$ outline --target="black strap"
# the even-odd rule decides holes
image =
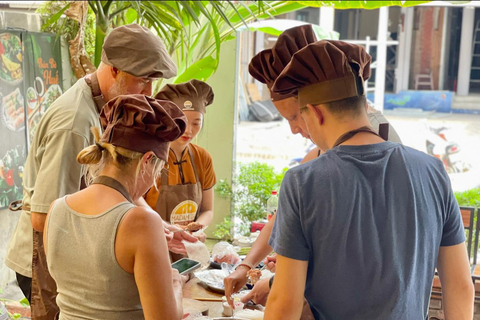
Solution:
[[[96,71],[88,76],[84,77],[87,84],[90,88],[92,93],[92,96],[97,108],[98,112],[100,113],[105,103],[103,94],[101,92]]]
[[[339,145],[348,140],[358,133],[362,132],[366,132],[374,134],[380,137],[378,133],[374,131],[371,127],[367,126],[364,126],[357,129],[349,131],[345,133],[338,138],[334,144],[332,148],[333,148]]]
[[[386,141],[388,140],[389,134],[389,123],[380,123],[379,126],[379,136]]]
[[[109,187],[114,189],[123,195],[129,202],[133,204],[134,203],[130,195],[127,190],[120,182],[113,178],[108,176],[100,176],[95,179],[94,178],[93,184],[101,184]]]

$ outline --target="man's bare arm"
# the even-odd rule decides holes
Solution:
[[[465,242],[457,245],[451,246],[440,247],[437,266],[442,286],[442,291],[444,306],[445,320],[449,320],[453,319],[458,320],[470,320],[473,318],[474,296],[474,289],[471,277],[469,264]]]
[[[295,260],[277,254],[277,259],[275,279],[267,301],[265,316],[264,320],[299,320],[302,313],[305,287],[308,265],[308,261]]]

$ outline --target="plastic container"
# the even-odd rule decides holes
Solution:
[[[267,201],[267,219],[269,222],[271,218],[276,214],[278,207],[278,200],[277,191],[272,191],[272,195],[271,196]]]

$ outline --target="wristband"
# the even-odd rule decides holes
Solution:
[[[269,288],[271,289],[273,283],[274,277],[273,275],[269,280]]]
[[[250,270],[254,269],[252,264],[244,261],[238,265],[235,269],[235,271],[238,267],[242,266],[245,266],[249,268]]]

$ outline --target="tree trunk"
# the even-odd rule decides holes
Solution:
[[[79,30],[75,38],[69,41],[70,45],[69,50],[71,58],[70,60],[72,68],[77,78],[81,78],[88,74],[93,73],[96,69],[87,56],[84,45],[85,27],[87,17],[88,9],[88,2],[84,1],[73,1],[71,5],[65,12],[66,16],[70,18],[79,22]]]

